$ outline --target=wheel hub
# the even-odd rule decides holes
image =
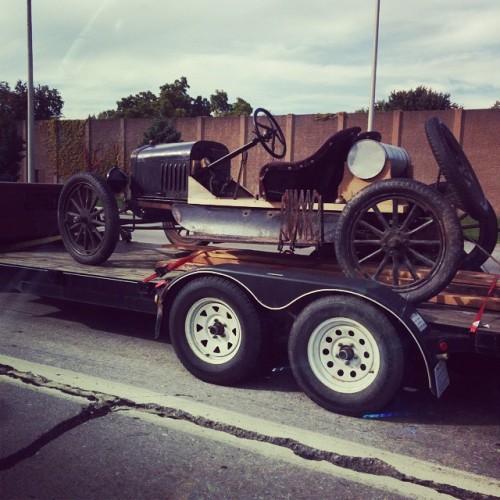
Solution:
[[[185,329],[188,343],[194,354],[208,364],[221,364],[229,361],[236,356],[241,346],[242,336],[241,326],[236,313],[228,304],[216,298],[207,297],[201,299],[192,305],[186,316]]]
[[[214,323],[210,326],[209,325],[208,329],[211,335],[215,338],[219,336],[223,338],[223,337],[227,336],[225,334],[225,325],[221,323],[218,319],[215,319]]]
[[[383,238],[382,242],[384,247],[389,250],[400,250],[406,247],[408,239],[401,231],[397,230],[392,230],[387,233]]]
[[[311,368],[320,381],[326,386],[336,391],[346,393],[353,393],[362,390],[370,385],[376,377],[380,366],[380,356],[378,348],[370,332],[359,323],[348,318],[332,318],[319,325],[312,334],[308,346],[308,357]]]
[[[350,361],[356,357],[354,352],[353,345],[339,345],[340,348],[336,357],[341,360],[346,361]]]

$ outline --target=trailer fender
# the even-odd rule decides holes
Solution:
[[[415,307],[393,291],[372,281],[327,275],[313,270],[297,270],[275,266],[255,266],[240,264],[223,264],[205,267],[185,272],[168,283],[159,293],[157,302],[158,308],[155,335],[155,339],[160,336],[164,315],[168,313],[168,307],[182,287],[196,278],[209,275],[223,277],[237,284],[261,307],[270,311],[278,311],[285,310],[302,301],[309,302],[324,295],[345,294],[359,297],[377,306],[401,328],[414,342],[421,356],[427,371],[429,387],[432,393],[439,396],[440,391],[436,386],[435,374],[439,361],[435,354],[430,351],[425,342],[430,333],[430,329]]]

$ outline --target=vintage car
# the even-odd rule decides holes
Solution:
[[[251,193],[240,181],[248,150],[259,144],[276,160],[284,159],[286,152],[285,137],[275,118],[266,109],[258,108],[253,115],[254,139],[231,153],[223,143],[203,140],[181,143],[148,145],[135,150],[130,157],[130,176],[115,166],[104,179],[92,173],[79,173],[65,182],[59,202],[58,218],[61,235],[68,252],[80,263],[99,265],[111,256],[120,237],[129,241],[131,232],[142,224],[161,223],[170,242],[183,245],[198,245],[210,242],[274,243],[280,248],[315,247],[310,259],[335,259],[346,276],[368,278],[387,285],[412,302],[427,300],[448,285],[459,267],[476,267],[483,263],[492,244],[490,235],[495,224],[493,248],[496,241],[496,218],[462,150],[447,127],[437,118],[426,123],[426,132],[440,169],[448,182],[429,187],[411,178],[410,158],[406,151],[380,142],[381,136],[376,132],[362,132],[358,126],[336,132],[312,155],[300,161],[272,161],[259,168],[259,193]],[[464,252],[464,232],[457,214],[464,215],[480,234]],[[237,181],[231,177],[231,160],[241,155],[242,160]],[[116,198],[120,193],[125,198],[118,208]]]

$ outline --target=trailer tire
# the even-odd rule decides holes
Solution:
[[[68,253],[78,262],[89,265],[98,265],[107,260],[115,250],[120,234],[120,223],[117,203],[114,195],[109,185],[100,177],[92,173],[86,172],[75,174],[65,184],[61,192],[58,204],[58,223],[61,236]]]
[[[255,306],[241,288],[226,279],[212,276],[206,276],[193,280],[183,287],[173,301],[169,321],[169,329],[171,341],[178,358],[187,370],[196,377],[207,382],[222,385],[233,385],[246,379],[256,371],[260,363],[263,347],[263,338],[260,318]]]
[[[309,397],[319,405],[330,411],[355,416],[361,416],[366,413],[380,410],[391,401],[398,391],[403,379],[405,360],[403,345],[395,328],[388,319],[377,307],[362,299],[345,295],[323,297],[313,302],[303,309],[294,322],[290,333],[288,351],[292,371],[299,385]]]

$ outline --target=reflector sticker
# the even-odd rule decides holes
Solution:
[[[443,360],[440,360],[435,367],[434,372],[435,381],[436,387],[436,397],[439,398],[447,387],[448,387],[450,382],[446,364]]]
[[[411,319],[413,322],[421,332],[425,330],[427,326],[427,325],[422,317],[419,313],[416,312],[411,315]]]

